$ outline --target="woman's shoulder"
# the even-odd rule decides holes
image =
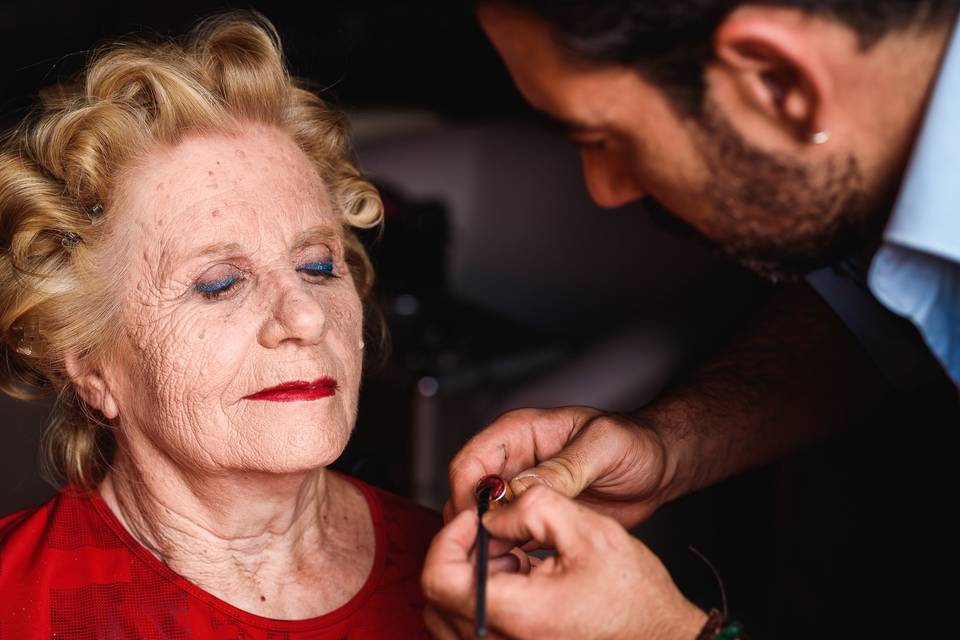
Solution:
[[[43,504],[0,517],[0,585],[16,574],[30,574],[42,565],[44,574],[51,574],[59,564],[70,564],[73,570],[77,571],[76,551],[82,547],[93,553],[109,551],[123,547],[122,543],[97,513],[88,494],[72,487],[66,487]]]
[[[3,631],[13,638],[51,637],[59,622],[51,617],[53,602],[57,601],[68,610],[89,592],[90,585],[110,583],[129,573],[129,557],[121,550],[122,544],[97,514],[88,494],[66,488],[42,505],[19,511],[0,518],[0,616],[3,620]]]
[[[0,517],[0,566],[3,566],[2,561],[14,549],[18,550],[26,546],[34,546],[43,536],[44,532],[48,530],[52,516],[57,513],[57,505],[62,497],[58,493],[45,503],[17,511]]]

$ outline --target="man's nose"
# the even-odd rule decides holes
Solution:
[[[306,287],[315,286],[296,278],[290,281],[278,282],[270,285],[275,288],[271,302],[271,312],[261,328],[259,339],[262,345],[269,348],[274,348],[287,341],[292,341],[302,345],[314,344],[320,341],[325,333],[326,323],[326,314],[320,301],[308,291]]]
[[[600,150],[583,150],[581,154],[582,167],[587,187],[591,197],[598,206],[606,208],[615,208],[647,196],[629,162],[622,155]]]

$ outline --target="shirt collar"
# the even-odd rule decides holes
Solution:
[[[911,159],[892,215],[884,233],[885,241],[960,263],[960,26],[956,26],[948,45]]]

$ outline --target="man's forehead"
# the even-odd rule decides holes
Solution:
[[[559,122],[568,130],[597,125],[625,82],[635,83],[641,80],[639,75],[629,68],[613,65],[578,64],[562,51],[550,27],[545,21],[528,11],[496,5],[483,5],[478,14],[487,34],[505,62],[518,89],[531,106]]]
[[[532,13],[512,7],[490,4],[480,6],[478,16],[485,31],[505,63],[515,83],[528,101],[536,108],[547,112],[550,105],[549,91],[563,75],[560,57],[553,42],[548,25]]]

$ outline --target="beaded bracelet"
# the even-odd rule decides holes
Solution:
[[[743,627],[739,622],[735,621],[727,623],[727,619],[726,615],[716,609],[712,609],[709,613],[707,621],[701,631],[698,635],[696,640],[747,640],[743,633]]]

